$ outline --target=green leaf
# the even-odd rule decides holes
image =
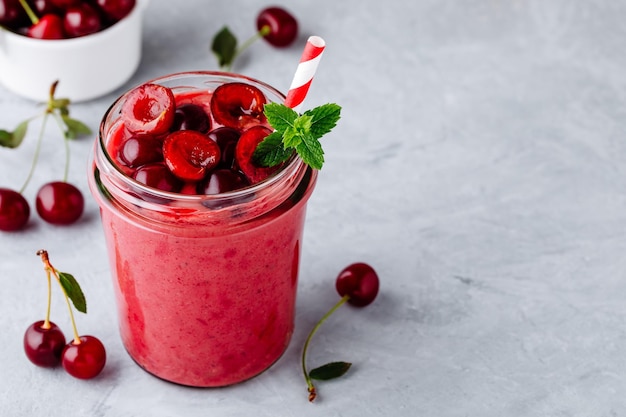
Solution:
[[[59,277],[59,281],[61,285],[77,310],[83,313],[87,312],[86,302],[85,297],[80,286],[76,280],[71,274],[57,271]]]
[[[278,132],[273,132],[264,139],[257,147],[253,155],[253,161],[261,166],[269,167],[277,165],[285,161],[292,155],[293,151],[292,149],[285,149],[283,145],[283,140],[282,135]]]
[[[264,113],[272,127],[278,132],[283,133],[289,128],[294,126],[294,123],[298,116],[297,112],[283,104],[275,103],[269,103],[264,105]]]
[[[219,65],[222,68],[229,67],[235,58],[237,46],[237,39],[228,28],[225,26],[214,36],[211,48],[212,52],[216,55]]]
[[[0,130],[0,146],[11,148],[17,148],[22,142],[25,136],[26,136],[29,120],[26,120],[18,124],[18,125],[13,132],[5,130]]]
[[[351,366],[351,363],[343,362],[332,362],[314,369],[309,372],[309,378],[317,380],[329,380],[337,378],[343,375],[348,371]]]
[[[13,133],[5,130],[0,129],[0,146],[7,147],[11,148],[13,143]]]
[[[297,117],[294,121],[293,125],[286,130],[283,135],[283,142],[285,148],[296,148],[302,141],[303,136],[309,133],[311,128],[311,117],[306,115]]]
[[[88,126],[82,122],[76,119],[71,118],[66,115],[62,115],[61,117],[67,128],[66,136],[71,139],[75,138],[82,135],[90,135],[92,132]]]
[[[307,111],[303,115],[311,116],[312,120],[310,131],[313,136],[318,139],[331,131],[336,125],[340,118],[341,108],[339,105],[332,103],[328,103]]]
[[[296,150],[304,162],[310,166],[315,169],[321,169],[324,161],[324,153],[321,144],[318,139],[314,138],[310,133],[302,136],[302,141],[297,147],[296,145]]]

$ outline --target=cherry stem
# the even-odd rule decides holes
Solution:
[[[49,260],[48,252],[45,250],[40,250],[36,253],[41,257],[48,275],[51,273],[54,275],[58,283],[64,296],[68,309],[72,326],[74,338],[73,342],[76,346],[81,343],[80,337],[78,333],[76,324],[69,298],[64,288],[60,282],[60,278],[56,269],[52,265]]]
[[[56,113],[53,113],[56,121],[59,127],[64,133],[65,160],[64,174],[63,178],[63,182],[67,182],[69,174],[70,157],[69,140],[65,131],[65,126],[62,120],[60,115]]]
[[[39,19],[32,9],[28,4],[26,0],[19,0],[20,3],[23,8],[31,21],[33,25],[38,23]]]
[[[47,287],[47,308],[44,322],[42,326],[40,326],[44,329],[50,329],[51,327],[50,321],[51,305],[51,279],[50,272],[46,267]]]
[[[232,64],[238,56],[239,56],[257,40],[269,34],[271,30],[270,26],[265,25],[256,33],[245,41],[240,47],[236,49],[232,59],[229,64],[222,68],[227,71],[231,71],[232,67]]]
[[[38,137],[34,155],[32,160],[30,169],[26,179],[19,192],[21,195],[24,191],[32,178],[38,159],[40,152],[42,140],[47,120],[48,112],[46,112],[43,116],[42,122]],[[39,116],[36,116],[29,119],[31,120]]]
[[[349,300],[350,296],[346,294],[329,310],[324,315],[316,324],[310,332],[305,342],[303,349],[301,361],[302,369],[306,383],[307,383],[309,395],[309,401],[312,402],[314,401],[317,395],[316,389],[310,377],[306,367],[306,355],[308,347],[313,336],[321,326],[335,311]]]

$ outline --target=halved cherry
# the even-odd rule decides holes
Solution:
[[[280,165],[269,167],[264,167],[257,164],[253,161],[252,157],[256,148],[272,131],[268,128],[264,126],[255,126],[242,133],[235,149],[235,160],[240,169],[245,175],[252,185],[265,179],[280,169]]]
[[[265,122],[266,118],[264,114],[264,105],[267,101],[263,92],[256,87],[245,83],[235,82],[222,85],[215,89],[210,104],[212,114],[216,122],[225,126],[241,130],[260,124]]]
[[[169,134],[165,139],[163,145],[163,154],[166,165],[175,176],[186,181],[197,181],[203,179],[206,173],[215,167],[220,162],[220,149],[218,145],[204,134],[191,130],[181,130]]]
[[[157,135],[167,133],[174,120],[175,110],[176,109],[174,96],[171,90],[167,87],[151,83],[147,83],[137,87],[128,93],[126,99],[121,108],[121,115],[128,130],[134,133],[141,133]]]

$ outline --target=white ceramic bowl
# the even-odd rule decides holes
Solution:
[[[141,57],[142,19],[148,0],[137,0],[135,7],[128,16],[103,31],[81,37],[59,40],[44,40],[31,38],[0,28],[0,82],[9,90],[21,96],[38,101],[47,101],[51,85],[55,80],[59,81],[55,96],[59,98],[69,98],[72,102],[89,100],[107,94],[123,84],[133,75],[137,68]]]

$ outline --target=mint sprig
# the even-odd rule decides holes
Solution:
[[[319,139],[333,129],[340,118],[341,107],[333,103],[325,104],[306,111],[301,115],[283,104],[275,103],[269,103],[264,106],[264,114],[275,131],[263,140],[256,149],[253,155],[253,160],[259,165],[268,167],[277,165],[285,161],[292,155],[293,151],[297,152],[304,162],[314,169],[321,169],[324,162],[324,152]]]

